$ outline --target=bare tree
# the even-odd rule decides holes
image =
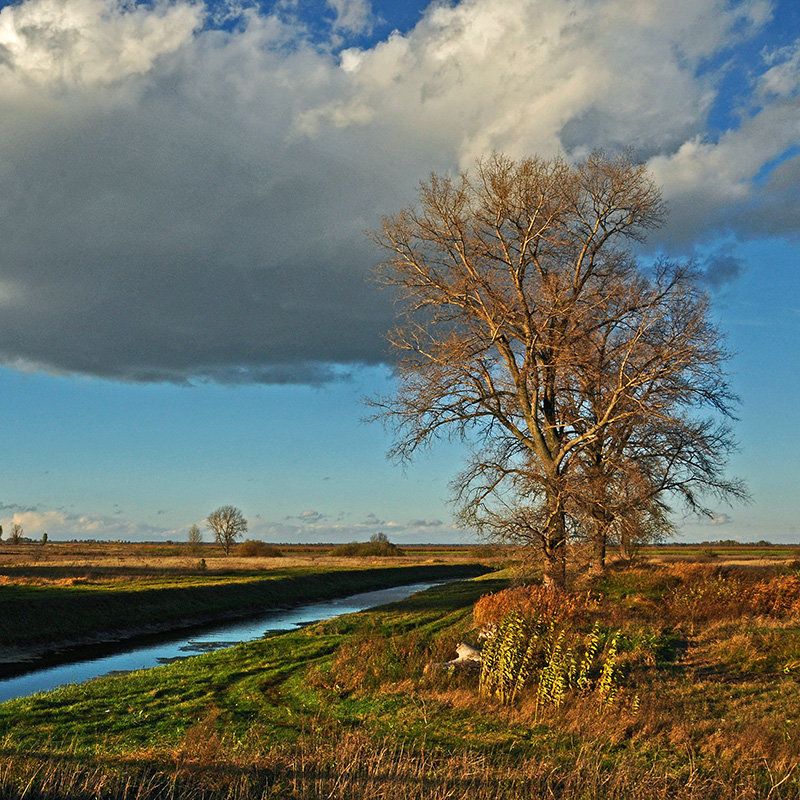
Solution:
[[[212,512],[206,519],[208,526],[214,534],[216,542],[223,546],[226,556],[229,555],[230,549],[236,538],[241,537],[248,529],[247,522],[239,508],[229,505],[224,505]]]
[[[680,489],[681,479],[648,447],[636,451],[645,427],[694,433],[688,408],[705,405],[727,415],[731,401],[721,368],[726,356],[718,330],[708,321],[707,304],[686,270],[663,265],[650,277],[636,263],[627,244],[661,221],[664,211],[659,193],[644,169],[624,156],[613,160],[597,152],[575,167],[559,159],[527,159],[517,162],[496,154],[455,179],[434,175],[420,186],[419,204],[385,220],[377,240],[390,254],[378,273],[384,283],[398,291],[402,320],[390,338],[399,353],[397,394],[374,402],[397,433],[392,455],[404,459],[439,435],[457,435],[474,443],[473,457],[453,484],[462,519],[490,536],[534,546],[543,558],[545,583],[564,585],[567,541],[590,521],[604,526],[603,542],[628,508],[648,497],[654,511],[661,491]],[[612,458],[626,436],[621,452],[630,473],[644,474],[648,490],[639,498]],[[684,467],[690,476],[696,453],[685,456]],[[703,458],[713,456],[714,440],[709,436]],[[662,471],[649,474],[646,454]],[[592,501],[604,514],[592,516]]]
[[[610,536],[625,550],[673,534],[668,502],[678,498],[692,512],[710,514],[703,500],[709,497],[724,501],[748,498],[742,481],[725,477],[726,458],[736,446],[727,420],[733,400],[720,367],[728,355],[721,346],[719,331],[709,322],[708,301],[689,267],[660,263],[652,279],[629,289],[622,305],[618,295],[604,313],[615,324],[600,327],[584,344],[592,350],[592,357],[581,364],[577,377],[587,398],[586,411],[577,427],[581,432],[589,425],[597,431],[591,442],[576,453],[579,492],[572,498],[572,510],[581,520],[594,548],[593,569],[601,573],[605,565],[605,546]],[[609,408],[609,394],[617,391],[619,373],[636,379],[637,387],[627,398],[618,399],[616,418],[597,428]],[[720,413],[704,419],[699,411],[704,404]]]
[[[22,525],[18,523],[13,523],[9,536],[9,542],[15,544],[20,543],[22,539],[23,529]]]
[[[193,553],[199,552],[202,541],[202,533],[200,529],[196,524],[192,524],[188,530],[187,539],[190,551]]]

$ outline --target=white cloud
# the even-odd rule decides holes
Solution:
[[[137,5],[129,0],[29,0],[23,3],[7,6],[0,11],[0,80],[4,90],[36,84],[53,87],[89,87],[112,83],[132,75],[143,75],[149,71],[160,56],[174,52],[192,40],[192,35],[201,27],[204,14],[200,3],[157,1],[149,6]]]
[[[35,539],[40,539],[43,533],[47,533],[50,539],[147,540],[174,538],[183,539],[186,535],[176,531],[169,531],[133,521],[128,521],[115,517],[85,513],[71,513],[60,510],[47,510],[26,509],[13,512],[12,516],[0,517],[0,522],[6,535],[15,522],[23,527],[23,536]]]
[[[726,525],[732,522],[730,515],[726,513],[717,513],[709,519],[709,524],[714,526],[721,525]]]
[[[633,147],[652,167],[672,207],[672,220],[660,241],[691,241],[729,228],[740,235],[793,234],[800,214],[795,187],[800,164],[783,157],[800,142],[800,111],[794,90],[800,45],[773,53],[756,69],[754,104],[740,127],[710,139],[706,118],[719,90],[720,71],[698,69],[756,31],[770,15],[767,2],[675,1],[668,14],[650,0],[479,0],[431,5],[413,30],[389,36],[371,48],[336,51],[334,39],[369,29],[373,13],[367,0],[333,0],[332,40],[316,44],[293,16],[244,11],[233,30],[215,29],[204,5],[181,0],[137,4],[121,0],[25,0],[0,11],[0,289],[0,363],[132,380],[311,381],[336,377],[335,364],[375,363],[386,357],[382,336],[394,313],[390,302],[363,279],[378,256],[362,232],[410,200],[418,178],[433,170],[465,167],[487,150],[579,156],[594,147]]]
[[[336,14],[333,26],[335,30],[340,30],[352,33],[366,33],[370,31],[374,20],[370,0],[328,0],[329,5],[335,10]]]
[[[302,119],[307,131],[324,119],[336,126],[372,124],[403,131],[412,147],[420,129],[440,142],[465,167],[492,147],[517,155],[533,152],[553,154],[566,148],[580,153],[598,144],[632,146],[644,151],[674,147],[701,130],[704,115],[714,95],[711,81],[699,81],[694,72],[700,60],[726,46],[745,21],[751,29],[755,22],[745,8],[737,7],[721,13],[717,2],[680,3],[669,15],[650,2],[622,0],[589,3],[465,0],[456,5],[432,5],[418,26],[407,35],[395,34],[368,51],[347,51],[341,67],[353,76],[345,95],[307,113]]]
[[[761,77],[759,88],[762,94],[766,96],[773,95],[780,97],[787,97],[796,96],[800,90],[800,42],[796,42],[792,45],[767,54],[765,61],[771,66]]]

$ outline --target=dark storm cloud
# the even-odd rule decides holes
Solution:
[[[0,10],[0,104],[0,362],[18,367],[134,381],[317,382],[339,379],[351,366],[385,360],[384,334],[394,317],[391,301],[368,280],[378,254],[363,232],[410,201],[418,178],[434,170],[466,167],[493,147],[515,156],[633,145],[652,165],[674,212],[663,239],[687,242],[737,226],[751,233],[797,230],[796,159],[780,163],[781,154],[798,139],[794,49],[773,57],[761,110],[716,143],[701,141],[713,75],[697,78],[696,65],[758,28],[766,15],[743,3],[721,11],[714,0],[688,4],[665,21],[649,14],[650,0],[640,0],[642,14],[625,14],[626,25],[609,25],[607,18],[619,18],[619,0],[607,0],[575,10],[568,2],[551,3],[545,16],[533,14],[535,0],[505,0],[501,16],[490,0],[431,7],[414,30],[362,50],[313,45],[303,29],[252,10],[230,31],[212,30],[201,4],[170,0],[132,5],[111,0],[27,0]],[[362,0],[336,0],[337,37],[370,24],[370,5]],[[735,263],[710,264],[710,282],[732,277]],[[779,164],[760,184],[752,181],[766,162]],[[497,52],[516,53],[513,62],[495,58]]]
[[[718,290],[738,279],[742,274],[744,267],[743,260],[735,255],[730,247],[724,247],[705,259],[701,276],[702,281],[713,290]]]
[[[332,376],[329,363],[375,363],[384,357],[383,333],[391,312],[389,302],[367,278],[377,258],[362,229],[379,218],[364,219],[360,206],[371,195],[366,185],[360,197],[341,196],[341,186],[350,184],[360,165],[265,139],[260,153],[227,132],[220,137],[205,120],[187,120],[161,115],[145,100],[135,110],[94,112],[67,131],[42,129],[30,137],[24,152],[5,165],[5,206],[0,225],[4,246],[0,259],[2,282],[11,297],[0,312],[0,353],[6,362],[23,361],[53,369],[127,380],[183,380],[190,377],[230,382],[252,381],[285,382],[324,380]]]

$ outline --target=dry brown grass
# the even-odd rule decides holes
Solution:
[[[206,574],[234,574],[298,568],[354,568],[353,557],[330,555],[330,546],[281,546],[278,556],[272,552],[262,555],[245,546],[240,556],[235,548],[227,558],[220,547],[207,543],[192,550],[188,544],[121,543],[117,542],[79,543],[58,542],[10,544],[0,541],[0,585],[18,584],[67,586],[85,582],[104,583],[197,574],[200,558],[204,559]],[[442,551],[425,548],[407,548],[401,556],[385,557],[376,556],[359,558],[357,563],[364,566],[410,566],[435,563],[475,563],[474,547],[452,547]]]
[[[117,763],[81,764],[68,756],[58,758],[36,753],[11,759],[0,756],[0,797],[81,798],[96,800],[181,800],[278,798],[356,800],[466,800],[505,800],[570,798],[660,800],[782,800],[798,797],[796,762],[766,759],[754,754],[743,760],[723,756],[707,763],[689,748],[680,767],[668,770],[661,764],[637,758],[625,747],[584,745],[567,762],[548,746],[534,756],[521,757],[505,750],[478,748],[452,752],[426,742],[375,738],[362,733],[320,731],[319,736],[308,736],[291,745],[262,747],[255,741],[245,748],[222,748],[200,758],[188,759],[179,753],[170,761],[158,754],[144,753]],[[608,760],[614,758],[622,767],[609,773]]]
[[[738,619],[745,616],[794,617],[800,616],[800,575],[765,574],[765,570],[730,567],[724,569],[693,566],[672,568],[680,576],[681,582],[666,599],[668,615],[678,624],[686,626],[692,631],[700,624],[723,619]]]
[[[568,619],[579,622],[590,611],[598,607],[599,597],[591,592],[570,592],[538,585],[529,585],[510,588],[496,593],[484,595],[474,606],[473,617],[475,624],[479,627],[496,623],[512,611],[516,611],[526,617],[540,617],[557,622]]]

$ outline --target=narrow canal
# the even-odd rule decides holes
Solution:
[[[404,599],[415,593],[433,586],[437,582],[428,582],[383,589],[296,607],[286,610],[272,610],[262,616],[219,624],[200,631],[177,633],[171,638],[159,637],[159,641],[136,646],[111,654],[88,658],[77,654],[76,660],[56,665],[33,669],[20,675],[0,680],[0,702],[56,688],[66,684],[84,682],[101,676],[148,668],[260,638],[267,633],[279,630],[290,630],[300,626]]]

